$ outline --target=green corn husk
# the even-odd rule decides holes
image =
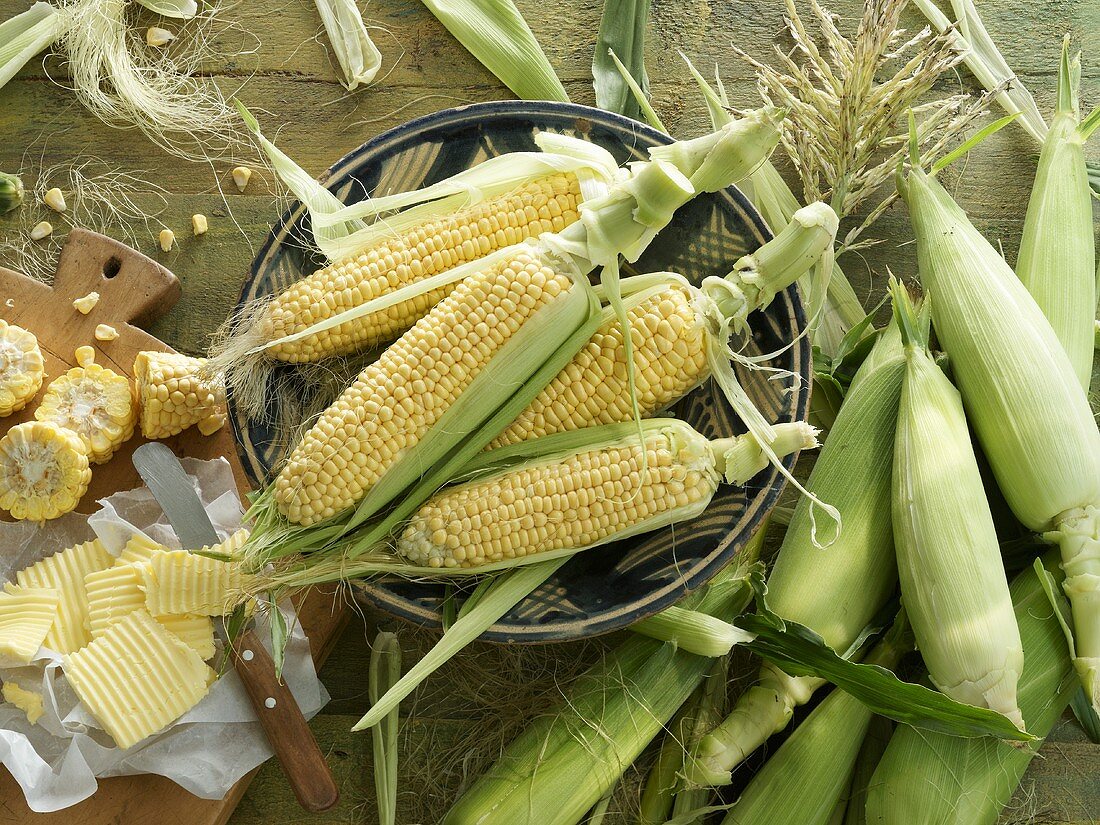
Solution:
[[[870,783],[866,811],[868,825],[993,825],[1012,796],[1039,745],[1023,749],[992,739],[963,739],[899,725]],[[1024,648],[1024,666],[1019,685],[1019,703],[1030,732],[1041,737],[1047,736],[1078,689],[1071,662],[1066,653],[1062,627],[1035,571],[1029,567],[1014,578],[1010,590]],[[1043,557],[1048,572],[1060,575],[1056,550]]]
[[[648,95],[649,83],[644,63],[645,41],[645,30],[650,14],[650,0],[605,0],[594,51],[592,69],[597,107],[637,119],[640,113],[640,102],[631,91],[631,82],[637,85],[639,96],[644,99]],[[626,74],[620,74],[620,65]]]
[[[847,797],[844,801],[844,817],[838,825],[867,825],[866,804],[868,791],[872,778],[893,734],[894,724],[886,717],[874,716],[869,725],[854,766]]]
[[[574,825],[602,797],[687,700],[711,668],[713,660],[678,650],[674,645],[635,635],[621,644],[569,688],[563,707],[538,719],[508,746],[499,760],[458,800],[443,820],[443,825]],[[685,605],[729,622],[749,604],[751,591],[746,585],[734,591],[712,585],[703,593],[685,600]],[[742,578],[747,570],[736,566],[721,573],[716,581]]]
[[[21,180],[17,175],[0,172],[0,216],[21,206],[24,199],[24,188]]]
[[[861,367],[813,469],[808,486],[817,495],[836,506],[843,518],[843,529],[829,548],[817,547],[810,503],[804,499],[798,504],[768,580],[769,603],[777,614],[815,630],[834,650],[846,651],[891,596],[897,584],[889,511],[892,453],[904,365],[899,331],[892,324],[882,336]],[[786,726],[796,706],[806,702],[824,681],[806,677],[793,677],[766,663],[761,671],[759,683],[744,693],[731,715],[699,744],[688,764],[687,777],[692,784],[727,784],[731,770],[769,737]]]
[[[756,775],[722,821],[722,825],[828,825],[847,791],[855,763],[873,715],[860,701],[839,689],[835,690],[802,722]],[[893,631],[867,656],[866,663],[892,668],[907,648]]]
[[[1094,327],[1097,292],[1092,194],[1090,190],[1083,147],[1089,132],[1080,125],[1078,98],[1081,58],[1069,59],[1068,37],[1063,45],[1058,84],[1058,107],[1044,142],[1026,215],[1016,269],[1016,273],[1044,313],[1062,344],[1083,387],[1088,388],[1092,375]]]
[[[355,0],[316,0],[316,5],[341,70],[343,85],[351,92],[361,84],[371,84],[381,67],[382,61],[381,53],[370,37],[366,26]]]
[[[1066,574],[1065,588],[1073,608],[1077,669],[1091,701],[1097,705],[1100,691],[1100,435],[1084,390],[1070,361],[1039,306],[1000,255],[975,228],[935,177],[921,169],[915,151],[913,168],[897,182],[909,209],[917,243],[917,253],[921,282],[931,299],[933,324],[947,354],[968,415],[1004,497],[1021,523],[1059,545]]]
[[[396,705],[386,717],[372,729],[372,743],[374,767],[374,780],[379,818],[379,825],[396,825],[398,777],[397,773],[398,753],[399,713]],[[401,650],[397,635],[387,632],[379,632],[372,646],[368,676],[368,692],[371,703],[375,703],[399,681],[401,666]]]
[[[1001,712],[1023,730],[1025,726],[1017,704],[1016,687],[1023,664],[1022,646],[1012,607],[995,528],[987,502],[959,393],[933,360],[920,333],[912,329],[911,307],[902,284],[892,283],[895,317],[899,318],[905,344],[906,372],[901,394],[894,452],[892,519],[901,593],[917,642],[933,683],[944,693],[957,701]]]

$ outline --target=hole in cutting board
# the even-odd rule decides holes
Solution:
[[[102,271],[104,278],[111,279],[118,275],[121,269],[122,263],[118,257],[112,256],[104,263]]]

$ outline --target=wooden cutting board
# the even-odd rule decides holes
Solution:
[[[155,261],[112,239],[81,229],[72,230],[62,251],[52,287],[0,266],[0,317],[35,333],[44,357],[46,374],[42,390],[22,412],[0,420],[0,438],[13,425],[30,419],[49,381],[75,365],[76,347],[93,345],[97,363],[131,377],[134,358],[142,350],[170,351],[169,347],[140,328],[168,312],[181,296],[179,279]],[[238,783],[223,801],[201,800],[165,778],[153,776],[122,777],[100,780],[98,792],[77,806],[52,814],[35,814],[26,807],[21,790],[5,769],[0,769],[0,825],[207,825],[221,825],[228,820],[252,778],[252,774]],[[298,610],[318,665],[326,658],[348,616],[331,591],[311,591]],[[145,441],[137,434],[106,464],[93,466],[92,484],[77,509],[88,514],[96,508],[96,500],[141,483],[130,459],[134,449]],[[193,428],[165,441],[178,455],[207,459],[223,456],[230,461],[242,499],[249,486],[238,458],[231,429],[228,425],[207,438]],[[98,305],[86,316],[73,309],[72,301],[93,291],[100,293]],[[97,324],[113,325],[120,335],[111,342],[96,341],[93,334]]]

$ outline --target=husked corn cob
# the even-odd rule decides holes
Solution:
[[[629,421],[633,415],[630,397],[622,329],[612,313],[608,312],[606,321],[567,367],[547,386],[515,421],[490,444],[490,449],[557,432],[573,430],[596,425]],[[694,296],[691,291],[676,284],[671,284],[647,296],[627,312],[634,346],[635,384],[639,409],[644,417],[653,415],[704,381],[708,375],[706,331],[694,305]]]
[[[561,173],[534,180],[503,196],[485,201],[454,214],[431,220],[355,256],[332,264],[291,286],[270,304],[261,323],[261,333],[270,340],[288,335],[379,296],[546,232],[558,232],[579,218],[580,190],[576,174]],[[311,362],[385,343],[406,330],[455,288],[452,283],[386,309],[314,334],[302,340],[275,345],[268,350],[273,358],[291,362]]]
[[[44,366],[41,352],[35,334],[0,319],[0,417],[9,415],[24,408],[27,403],[38,391],[42,384],[44,376]]]
[[[296,448],[275,483],[275,497],[280,510],[292,523],[310,525],[354,505],[406,451],[413,448],[529,317],[571,288],[573,281],[539,259],[532,251],[520,250],[505,263],[464,280],[455,291],[384,352],[322,415]]]
[[[118,448],[132,436],[137,417],[130,380],[89,360],[55,379],[49,385],[34,415],[37,420],[51,423],[76,433],[86,445],[90,462],[101,464],[109,460]]]
[[[55,518],[73,510],[86,491],[92,477],[86,447],[78,434],[48,422],[35,421],[15,425],[0,441],[0,507],[10,512],[14,518],[38,521]]]
[[[144,351],[139,353],[134,363],[134,377],[140,404],[140,425],[143,436],[150,439],[162,439],[177,434],[217,412],[224,403],[224,394],[219,386],[200,377],[199,373],[206,360],[168,352]]]

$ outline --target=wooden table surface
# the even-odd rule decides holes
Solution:
[[[204,69],[226,91],[236,90],[282,147],[314,175],[370,137],[404,120],[457,104],[509,97],[509,93],[478,65],[415,0],[376,0],[364,9],[384,58],[384,69],[374,86],[349,95],[337,82],[313,3],[303,0],[279,0],[273,3],[239,2],[225,13],[239,25],[217,36],[226,53],[257,43],[254,54],[213,60]],[[271,186],[257,177],[244,195],[232,189],[226,168],[217,170],[229,194],[223,203],[210,167],[168,157],[134,131],[113,131],[92,118],[34,62],[0,92],[0,171],[22,171],[29,186],[43,167],[92,156],[141,174],[167,191],[167,205],[158,219],[177,233],[178,249],[161,254],[152,231],[139,247],[174,271],[184,284],[181,302],[151,330],[171,346],[197,355],[232,306],[254,250],[276,216]],[[676,52],[683,49],[702,69],[718,63],[735,104],[755,105],[751,72],[731,55],[731,42],[764,59],[780,31],[781,0],[655,0],[647,60],[656,107],[673,133],[687,137],[704,131],[707,115]],[[276,765],[266,765],[230,822],[236,825],[291,823],[375,823],[368,734],[349,734],[350,726],[366,708],[367,639],[380,627],[397,628],[392,621],[367,610],[364,622],[352,621],[321,675],[335,700],[312,724],[344,789],[339,808],[314,818],[299,810]],[[402,737],[401,825],[435,822],[462,782],[462,767],[425,772],[477,730],[485,747],[499,747],[504,687],[470,684],[472,662],[491,675],[518,662],[485,646],[474,646],[461,667],[446,669],[424,687]],[[1061,36],[1068,29],[1084,53],[1083,98],[1089,106],[1100,102],[1100,5],[1094,0],[983,0],[980,6],[985,23],[1046,112],[1051,108]],[[1013,821],[1100,822],[1100,746],[1091,745],[1070,721],[1051,736],[1010,809]],[[1033,173],[1033,149],[1021,131],[1009,127],[973,153],[953,191],[975,220],[1013,259]],[[593,104],[589,62],[601,7],[599,0],[553,3],[518,1],[574,101]],[[872,233],[886,242],[844,262],[858,292],[873,302],[880,296],[887,264],[899,275],[912,275],[914,254],[902,208],[894,207]],[[595,652],[592,644],[555,646],[524,654],[525,667],[540,662],[539,677],[551,690],[526,709],[536,711],[551,701],[554,676]],[[431,642],[431,635],[402,627],[400,631],[409,663]],[[210,216],[209,234],[191,238],[189,217],[197,211]],[[859,0],[836,0],[828,6],[842,17],[858,15]],[[30,0],[0,0],[0,20],[26,9]],[[14,220],[0,218],[0,239],[14,231]],[[964,70],[949,87],[973,87]],[[63,76],[63,66],[48,63],[50,76]],[[458,702],[453,697],[458,686],[469,688]],[[1088,156],[1100,157],[1094,141]]]

